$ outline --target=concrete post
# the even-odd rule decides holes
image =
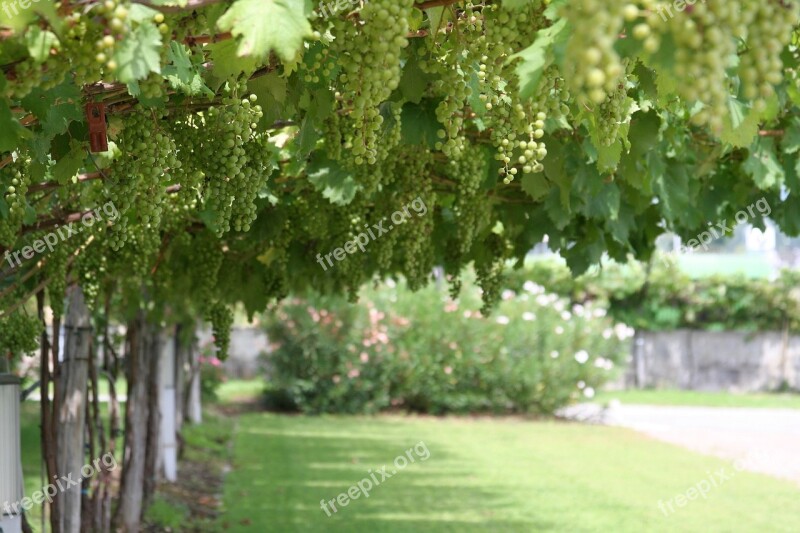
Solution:
[[[22,511],[20,502],[24,496],[21,465],[20,424],[20,380],[15,376],[8,374],[0,374],[0,533],[22,533]]]

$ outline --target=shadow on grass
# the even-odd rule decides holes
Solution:
[[[374,433],[348,434],[346,428],[337,429],[335,418],[319,424],[317,428],[282,427],[285,419],[271,418],[271,427],[253,426],[247,417],[240,420],[235,449],[233,470],[226,478],[226,501],[229,505],[223,516],[223,528],[235,531],[524,531],[553,529],[554,524],[523,521],[496,520],[493,516],[513,506],[504,502],[503,494],[477,485],[477,480],[467,465],[455,455],[439,449],[426,454],[424,445],[413,449],[420,441],[382,432],[379,424]],[[322,509],[321,500],[328,502],[365,479],[371,480],[373,486],[366,497],[360,493],[344,507],[335,501],[327,504],[331,517]],[[406,456],[407,449],[415,460],[400,470],[393,462],[397,456]],[[391,477],[382,480],[381,470],[384,466]]]

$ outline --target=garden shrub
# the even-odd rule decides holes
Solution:
[[[312,295],[288,299],[276,307],[264,320],[275,350],[268,356],[269,387],[268,400],[273,407],[290,408],[309,413],[371,413],[388,409],[403,409],[433,414],[481,412],[551,413],[581,396],[591,397],[627,356],[632,329],[620,324],[616,326],[606,317],[603,309],[593,305],[571,304],[531,282],[515,291],[507,290],[492,317],[481,317],[479,290],[466,280],[459,300],[450,300],[445,288],[434,285],[412,294],[404,285],[391,282],[377,290],[362,289],[360,303],[353,305],[342,299]]]
[[[794,332],[800,331],[800,273],[784,269],[776,279],[754,279],[739,275],[716,275],[692,280],[672,259],[654,260],[648,275],[646,265],[635,261],[625,264],[611,262],[574,279],[563,261],[552,259],[536,260],[523,268],[508,272],[508,287],[518,288],[528,279],[545,286],[574,303],[593,302],[608,309],[609,315],[638,329],[657,331],[666,331],[682,328],[717,331],[725,330],[752,331],[788,330]]]

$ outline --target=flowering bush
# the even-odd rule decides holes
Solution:
[[[220,385],[227,380],[226,378],[221,360],[215,354],[215,348],[213,341],[201,347],[201,354],[198,359],[200,364],[201,386],[201,393],[203,401],[213,401],[217,399],[217,391]]]
[[[580,397],[592,397],[628,353],[628,339],[633,333],[628,326],[611,324],[602,308],[586,305],[573,305],[533,283],[526,283],[519,292],[507,290],[492,317],[481,317],[479,290],[466,281],[460,298],[456,302],[434,286],[412,294],[402,285],[389,282],[378,290],[362,290],[360,303],[354,306],[342,300],[314,296],[290,299],[276,307],[265,323],[275,346],[268,358],[271,387],[271,404],[313,413],[327,412],[368,413],[393,407],[429,413],[461,412],[523,412],[548,413]]]

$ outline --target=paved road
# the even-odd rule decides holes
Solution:
[[[741,462],[743,469],[759,472],[793,481],[800,486],[800,410],[785,409],[677,407],[630,405],[613,405],[607,408],[594,404],[582,404],[564,410],[563,415],[570,418],[630,428],[662,440],[699,452]]]

